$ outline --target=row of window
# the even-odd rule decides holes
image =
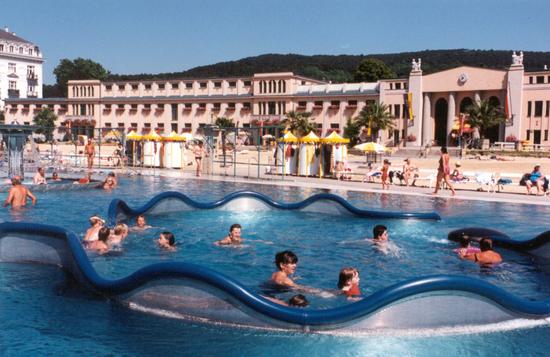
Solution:
[[[93,97],[94,95],[94,87],[92,86],[74,86],[73,85],[72,90],[73,97]]]
[[[328,108],[336,109],[340,107],[341,101],[337,100],[334,100],[330,102],[330,107]],[[321,109],[323,106],[324,102],[322,101],[314,101],[314,105],[313,108],[316,109]],[[348,101],[347,102],[347,106],[351,107],[355,107],[359,104],[357,100],[350,100]],[[298,104],[298,108],[303,109],[307,108],[307,101],[299,101]],[[366,100],[365,103],[367,106],[375,102],[374,100]]]
[[[170,85],[171,89],[180,89],[180,82],[171,82]],[[152,89],[152,83],[146,83],[142,84],[142,88],[147,91]],[[119,91],[125,91],[128,85],[124,84],[117,84],[116,87]],[[216,81],[212,83],[214,88],[222,88],[222,81]],[[228,88],[236,88],[237,84],[237,81],[228,81]],[[193,82],[184,82],[185,89],[193,89]],[[163,83],[159,83],[161,84],[157,84],[157,90],[165,90],[167,86]],[[208,87],[208,82],[199,82],[199,88],[203,89]],[[105,91],[109,92],[114,90],[113,85],[107,84],[105,87]],[[139,84],[130,84],[131,90],[135,91],[139,90]],[[247,87],[251,86],[251,81],[243,81],[243,86]]]
[[[277,115],[286,113],[286,102],[282,101],[274,102],[276,101],[271,101],[267,102],[260,102],[258,103],[259,107],[259,114],[262,115]]]
[[[389,84],[390,90],[396,90],[407,89],[407,87],[408,87],[406,82],[390,82]]]
[[[17,53],[21,55],[25,55],[25,50],[23,46],[15,47],[17,46],[11,45],[7,46],[3,44],[0,44],[0,52],[4,52]],[[27,55],[31,56],[36,53],[37,56],[39,53],[38,49],[28,48],[26,52]]]
[[[543,115],[543,107],[544,101],[534,101],[534,115],[532,115],[533,113],[533,103],[532,101],[528,101],[527,106],[527,117],[542,117]],[[550,116],[550,101],[546,101],[545,115],[543,116],[548,117]]]
[[[550,83],[550,75],[548,76],[541,75],[539,76],[529,76],[529,84],[541,84]],[[545,83],[545,79],[546,77],[547,81]]]
[[[27,65],[27,77],[30,79],[34,79],[35,77],[35,66],[31,65]],[[17,74],[17,64],[12,62],[9,62],[8,65],[8,74]]]
[[[213,103],[211,107],[215,110],[220,110],[222,103]],[[232,102],[227,104],[227,109],[236,109],[236,102]],[[206,109],[207,103],[198,103],[198,109],[202,110]],[[156,105],[157,110],[164,110],[165,105],[164,103],[160,103]],[[184,103],[184,109],[188,110],[192,109],[192,103]],[[243,104],[243,109],[250,109],[252,104],[248,102]],[[130,110],[138,110],[138,104],[130,104]],[[105,104],[104,109],[108,111],[112,109],[112,104]],[[150,110],[152,104],[143,104],[143,109]],[[117,109],[124,110],[125,108],[125,104],[117,104]],[[178,104],[171,104],[171,108],[177,108]]]
[[[527,130],[526,133],[526,140],[529,141],[532,139],[534,144],[540,144],[541,142],[541,130]],[[548,141],[548,129],[544,130],[544,141]],[[531,138],[531,134],[533,134],[533,138]]]
[[[259,90],[260,94],[267,93],[285,93],[286,91],[286,81],[282,80],[275,81],[277,80],[273,80],[267,81],[263,80],[259,82]]]

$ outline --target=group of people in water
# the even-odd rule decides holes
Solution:
[[[137,216],[135,226],[131,227],[123,223],[118,223],[112,228],[107,227],[104,220],[95,214],[89,218],[90,228],[87,230],[83,239],[83,245],[87,250],[95,252],[99,254],[105,254],[114,249],[119,248],[128,235],[130,231],[143,231],[152,227],[147,224],[144,214]],[[168,231],[162,231],[159,235],[156,241],[157,245],[162,249],[168,251],[176,251],[176,242],[174,234]]]

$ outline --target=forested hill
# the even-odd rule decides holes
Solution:
[[[422,70],[426,74],[463,65],[501,69],[508,67],[512,63],[511,50],[478,50],[454,49],[452,50],[430,50],[389,54],[355,55],[319,55],[309,56],[293,54],[266,54],[254,57],[249,57],[234,61],[223,62],[210,65],[196,67],[182,72],[151,74],[121,75],[114,74],[110,75],[111,80],[169,79],[176,78],[198,78],[244,76],[248,76],[255,73],[287,71],[318,79],[330,80],[334,82],[352,82],[354,70],[362,59],[369,58],[375,58],[384,62],[399,77],[407,77],[410,71],[412,58],[422,58]],[[543,70],[544,65],[550,66],[550,52],[534,52],[524,51],[524,65],[527,71]]]

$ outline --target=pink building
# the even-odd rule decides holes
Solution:
[[[260,73],[250,77],[110,82],[95,80],[76,80],[68,82],[69,92],[67,98],[23,99],[6,99],[6,121],[30,124],[35,113],[45,106],[55,111],[59,118],[58,126],[69,125],[73,127],[117,128],[145,133],[153,130],[162,133],[189,131],[195,133],[200,126],[213,123],[217,117],[231,118],[238,126],[253,127],[267,121],[276,122],[282,119],[288,111],[310,111],[320,134],[325,135],[332,130],[342,133],[348,119],[355,117],[370,101],[385,103],[396,120],[394,130],[383,133],[381,139],[386,144],[400,144],[406,136],[412,141],[408,145],[421,145],[434,140],[440,145],[448,144],[453,126],[472,102],[486,99],[500,106],[508,105],[509,119],[500,126],[488,131],[485,135],[493,141],[503,141],[510,134],[521,140],[529,140],[536,144],[550,144],[548,137],[550,101],[550,70],[524,73],[523,55],[513,53],[511,66],[506,70],[498,70],[463,66],[427,75],[422,74],[420,61],[413,60],[409,78],[384,80],[374,83],[352,83],[332,84],[287,73]]]

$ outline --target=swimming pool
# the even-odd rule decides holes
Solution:
[[[368,294],[407,277],[453,271],[481,278],[526,298],[538,299],[549,297],[548,270],[544,263],[525,255],[503,251],[507,263],[493,271],[480,270],[474,264],[458,261],[451,251],[455,245],[445,238],[449,230],[467,225],[491,226],[497,211],[502,220],[493,226],[519,239],[530,238],[546,229],[544,225],[545,208],[466,201],[346,192],[336,192],[360,207],[373,209],[430,211],[434,208],[443,216],[442,222],[387,220],[361,220],[351,217],[337,217],[307,213],[293,214],[283,212],[273,215],[260,212],[252,214],[194,211],[184,217],[178,213],[150,217],[149,223],[155,227],[144,234],[135,234],[129,238],[122,255],[115,257],[92,257],[93,264],[102,275],[115,278],[153,262],[182,259],[226,272],[248,286],[255,288],[273,272],[273,252],[291,248],[300,258],[298,273],[301,283],[326,289],[335,288],[338,270],[343,266],[354,265],[360,269],[362,291]],[[445,347],[445,355],[450,351],[475,353],[481,341],[494,340],[506,355],[520,348],[525,354],[525,343],[534,354],[548,347],[541,338],[550,331],[546,326],[524,329],[487,333],[481,337],[471,334],[429,337],[416,335],[404,338],[389,336],[378,337],[318,336],[279,332],[238,330],[159,318],[132,312],[88,294],[66,282],[62,273],[53,268],[6,264],[0,266],[3,290],[1,295],[4,321],[11,321],[1,332],[9,353],[31,351],[48,342],[50,352],[63,350],[53,342],[61,341],[67,351],[77,351],[76,341],[85,340],[83,350],[104,353],[129,353],[123,347],[137,336],[147,336],[127,347],[135,352],[169,351],[184,346],[190,351],[235,354],[315,353],[319,354],[391,353],[405,352],[419,354]],[[67,194],[62,197],[48,192],[43,193],[36,208],[15,216],[3,211],[1,218],[5,220],[31,220],[63,226],[80,233],[87,229],[87,217],[96,212],[104,215],[111,198],[121,197],[138,207],[156,193],[168,190],[184,191],[197,199],[214,200],[238,189],[255,189],[283,201],[297,201],[320,191],[200,181],[166,180],[155,178],[141,178],[133,180],[124,180],[121,189],[113,194],[99,190]],[[362,242],[353,242],[368,236],[375,223],[387,224],[395,248],[385,255]],[[223,237],[229,225],[236,221],[243,225],[248,247],[238,249],[214,247],[212,242]],[[176,254],[159,252],[152,240],[159,231],[170,228],[181,243]],[[313,297],[312,304],[327,307],[349,303],[344,300]],[[529,217],[530,233],[517,220],[523,214]],[[34,347],[21,343],[30,339],[40,341]],[[47,327],[53,320],[62,328]],[[132,325],[122,330],[115,326]],[[140,192],[141,197],[135,197],[133,192]]]

